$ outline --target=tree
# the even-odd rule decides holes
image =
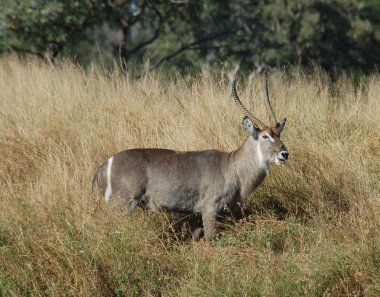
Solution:
[[[340,70],[368,72],[380,64],[380,18],[367,8],[380,7],[371,0],[308,0],[244,0],[228,1],[206,0],[202,1],[132,0],[37,0],[15,1],[5,0],[0,6],[0,52],[12,51],[35,54],[39,56],[47,55],[53,59],[59,56],[78,56],[79,62],[84,60],[90,48],[100,48],[101,53],[107,53],[125,69],[133,65],[142,65],[141,61],[149,59],[152,70],[164,64],[173,65],[187,72],[187,65],[201,66],[206,64],[213,66],[228,62],[239,62],[248,69],[296,63],[305,67],[315,63],[330,71]],[[107,37],[112,35],[118,37],[111,41]]]
[[[101,13],[101,8],[95,0],[72,0],[62,1],[32,0],[8,2],[2,14],[4,22],[0,40],[7,41],[5,45],[3,44],[3,49],[10,50],[20,53],[28,53],[40,56],[47,54],[53,59],[58,56],[66,45],[70,42],[73,37],[98,22],[97,14]]]

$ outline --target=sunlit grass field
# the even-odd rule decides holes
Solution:
[[[370,75],[354,86],[348,78],[343,77],[334,84],[320,71],[302,72],[298,70],[271,73],[270,80],[271,99],[278,118],[287,117],[287,124],[282,137],[290,153],[289,161],[282,167],[272,167],[270,175],[246,203],[252,211],[240,220],[231,219],[220,223],[214,246],[186,239],[186,228],[175,231],[181,217],[168,213],[156,214],[139,209],[129,218],[116,217],[103,202],[96,211],[91,195],[91,181],[96,168],[110,156],[120,150],[137,147],[159,147],[180,150],[195,150],[212,148],[228,151],[236,149],[247,136],[241,125],[242,117],[232,99],[228,75],[222,71],[199,73],[192,81],[173,74],[170,79],[160,71],[143,75],[138,79],[116,72],[109,74],[98,66],[84,70],[69,62],[53,64],[7,57],[0,60],[0,296],[380,296],[380,74]],[[238,78],[238,91],[243,101],[256,116],[268,123],[263,100],[262,77],[255,75],[252,80],[242,77]]]

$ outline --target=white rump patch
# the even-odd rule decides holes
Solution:
[[[112,156],[109,160],[108,158],[107,171],[107,185],[105,193],[105,197],[106,202],[108,202],[112,194],[111,177],[111,172],[113,160],[113,158]]]

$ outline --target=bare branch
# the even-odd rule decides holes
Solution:
[[[189,0],[170,0],[171,3],[176,4],[185,4],[189,2]]]
[[[143,41],[136,46],[131,50],[128,53],[128,57],[132,55],[136,52],[137,52],[144,47],[152,43],[157,40],[160,34],[161,27],[160,29],[160,27],[156,29],[152,37],[148,39]]]
[[[222,36],[228,35],[232,33],[232,31],[222,31],[224,32],[219,32],[199,39],[195,41],[188,44],[183,45],[176,50],[169,54],[164,57],[151,67],[150,68],[149,70],[153,70],[157,68],[163,64],[165,62],[175,57],[184,52],[189,50],[193,50],[203,43],[216,39]]]

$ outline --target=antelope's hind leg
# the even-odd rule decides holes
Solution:
[[[135,209],[137,205],[141,202],[143,197],[145,193],[145,190],[141,189],[143,190],[136,191],[134,195],[132,195],[127,203],[127,209],[126,214],[127,216],[131,216]]]
[[[134,211],[136,207],[140,201],[138,197],[132,197],[128,203],[127,208],[126,214],[127,216],[131,216]]]

